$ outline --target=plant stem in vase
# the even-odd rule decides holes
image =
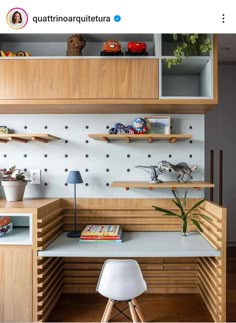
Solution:
[[[182,225],[181,232],[182,236],[187,236],[189,235],[188,228],[188,222],[187,218],[186,218],[182,220]]]

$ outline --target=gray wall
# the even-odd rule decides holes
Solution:
[[[216,185],[214,192],[214,201],[218,203],[219,201],[219,151],[223,150],[223,196],[222,205],[227,208],[227,238],[229,245],[236,245],[236,236],[235,232],[236,226],[236,217],[235,213],[236,199],[235,176],[236,162],[236,142],[235,144],[236,131],[236,65],[219,65],[219,104],[206,114],[205,119],[205,136],[206,178],[209,179],[209,162],[210,150],[214,150],[214,182]]]

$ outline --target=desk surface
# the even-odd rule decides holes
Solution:
[[[192,233],[186,237],[182,237],[180,232],[125,232],[124,241],[123,243],[115,242],[80,242],[78,238],[68,238],[65,231],[52,243],[44,250],[38,252],[38,256],[49,257],[202,257],[221,256],[220,251],[215,250],[205,238],[198,233]]]

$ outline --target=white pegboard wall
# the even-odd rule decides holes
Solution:
[[[181,141],[171,144],[166,141],[157,141],[150,143],[143,141],[137,141],[129,143],[125,141],[115,141],[108,143],[101,141],[94,140],[88,137],[88,133],[108,133],[110,128],[118,121],[127,125],[131,124],[136,117],[146,117],[138,114],[126,115],[102,114],[94,115],[78,114],[74,115],[1,115],[1,125],[5,125],[16,133],[48,133],[63,139],[45,144],[38,142],[30,142],[26,143],[12,142],[5,144],[0,144],[0,168],[7,168],[13,165],[25,170],[29,177],[29,169],[41,169],[41,185],[28,184],[26,188],[25,197],[73,197],[73,185],[65,185],[69,170],[80,170],[84,183],[77,185],[77,197],[98,198],[118,197],[129,198],[148,198],[172,197],[170,190],[163,189],[159,190],[133,189],[127,191],[122,188],[110,188],[112,181],[122,181],[149,180],[149,175],[145,172],[134,167],[138,165],[155,165],[162,160],[167,160],[174,164],[181,162],[186,162],[190,165],[197,164],[199,169],[193,174],[195,180],[204,180],[204,115],[171,115],[172,133],[179,133],[192,134],[193,140]],[[204,197],[204,191],[188,190],[188,196],[195,197]],[[164,180],[175,180],[176,174],[164,174],[159,177]],[[0,197],[5,196],[1,187]]]

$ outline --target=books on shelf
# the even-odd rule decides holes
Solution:
[[[80,241],[83,242],[123,242],[124,237],[124,233],[121,228],[120,225],[89,225],[91,226],[86,226],[86,227],[82,232],[80,237]]]
[[[81,236],[117,236],[119,235],[120,225],[87,225],[83,231],[82,230]]]
[[[9,223],[3,226],[0,226],[0,237],[1,237],[8,233],[12,231],[13,227],[13,224],[11,223]]]

